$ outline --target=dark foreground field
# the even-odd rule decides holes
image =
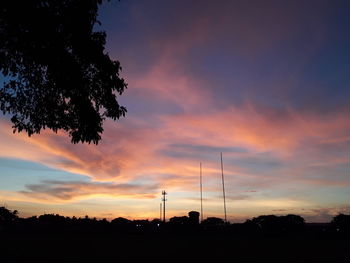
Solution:
[[[310,237],[248,237],[223,234],[188,234],[160,233],[155,235],[145,234],[125,234],[116,236],[111,234],[97,235],[73,235],[56,233],[48,235],[42,234],[35,236],[17,235],[2,235],[0,247],[1,255],[0,262],[4,263],[11,262],[127,262],[198,262],[202,261],[209,262],[216,262],[221,259],[225,262],[350,262],[350,244],[349,239]]]

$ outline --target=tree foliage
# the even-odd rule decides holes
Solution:
[[[332,219],[331,224],[337,228],[339,232],[345,232],[350,233],[350,215],[347,215],[340,213]]]
[[[16,210],[12,211],[8,209],[5,207],[0,207],[0,224],[3,223],[8,223],[13,222],[18,219],[18,211]]]
[[[94,32],[94,26],[98,23],[97,18],[98,7],[104,0],[2,0],[0,4],[0,70],[7,80],[0,89],[0,110],[5,114],[12,116],[14,133],[24,131],[30,136],[35,133],[39,133],[43,129],[48,128],[54,131],[63,130],[68,132],[73,143],[84,142],[92,142],[97,144],[100,140],[103,129],[103,123],[106,118],[118,119],[126,114],[126,108],[118,104],[117,97],[122,94],[127,86],[123,78],[119,75],[121,68],[120,63],[111,59],[105,50],[106,36],[105,32]]]
[[[303,230],[305,226],[305,222],[304,218],[298,215],[290,214],[285,216],[267,215],[262,215],[246,221],[246,225],[249,226],[265,233],[275,234],[280,233],[278,234],[286,233],[290,232],[291,233],[299,232]]]

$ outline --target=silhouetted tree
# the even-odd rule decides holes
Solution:
[[[340,214],[342,213],[340,213],[332,219],[331,224],[335,227],[337,232],[344,233],[350,233],[350,215]]]
[[[305,223],[304,219],[300,216],[291,214],[286,216],[266,215],[259,216],[251,220],[247,220],[246,225],[253,229],[253,225],[255,225],[257,230],[261,231],[264,233],[282,234],[283,233],[299,231],[303,230]]]
[[[12,228],[18,220],[18,214],[17,210],[12,211],[4,207],[0,207],[0,231],[5,230],[12,230]]]
[[[61,224],[65,222],[66,220],[66,218],[65,217],[58,214],[43,214],[45,215],[40,215],[38,219],[40,223],[49,224]]]
[[[277,233],[281,232],[281,225],[279,217],[274,215],[263,215],[252,219],[252,223],[256,225],[260,231],[261,231],[264,233]]]
[[[119,75],[121,68],[120,63],[111,59],[104,49],[106,38],[105,31],[94,32],[93,28],[97,21],[97,15],[98,7],[104,0],[1,0],[0,5],[0,70],[7,80],[0,89],[0,110],[5,114],[10,114],[12,118],[14,132],[26,131],[29,136],[46,128],[51,129],[56,132],[61,129],[68,132],[73,143],[84,142],[92,142],[97,144],[101,138],[103,120],[107,118],[117,119],[125,115],[127,109],[117,103],[117,96],[122,94],[127,85]]]
[[[305,226],[305,222],[304,218],[298,215],[290,214],[289,215],[283,216],[280,217],[281,220],[284,228],[286,231],[291,232],[299,231],[303,230]]]
[[[202,224],[208,226],[223,226],[224,224],[224,220],[220,218],[214,217],[209,217],[204,220],[203,220]]]
[[[158,226],[162,224],[164,222],[158,218],[156,218],[154,219],[150,222],[154,225]]]
[[[113,219],[111,222],[112,229],[114,229],[116,231],[126,232],[131,230],[133,228],[132,221],[131,221],[127,219],[122,217],[120,217]]]
[[[151,227],[153,230],[154,231],[160,231],[162,229],[163,225],[163,221],[158,218],[154,219],[151,221],[150,222]]]
[[[170,224],[179,225],[184,225],[188,224],[189,220],[190,219],[186,216],[175,217],[177,216],[170,218],[169,221]]]
[[[0,207],[0,224],[4,223],[8,223],[13,222],[18,219],[18,211],[16,210],[12,211],[4,207]]]
[[[151,225],[149,221],[147,220],[135,220],[134,219],[133,224],[136,228],[136,230],[140,232],[150,230]]]
[[[131,223],[131,221],[127,219],[122,217],[119,217],[114,219],[110,222],[113,224],[118,225],[126,225]]]

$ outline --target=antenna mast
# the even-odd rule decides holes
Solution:
[[[166,219],[165,221],[165,202],[167,201],[166,197],[167,193],[164,189],[162,192],[163,198],[162,196],[163,206],[163,221],[165,224]]]
[[[203,220],[203,205],[202,201],[203,203],[202,196],[202,164],[200,161],[200,191],[201,207],[201,223]]]
[[[227,223],[226,205],[225,191],[224,176],[223,170],[223,166],[222,151],[220,154],[221,159],[221,163],[222,179],[223,195],[224,205],[224,209],[225,223]]]
[[[160,203],[160,215],[159,218],[161,222],[162,220],[162,203]]]

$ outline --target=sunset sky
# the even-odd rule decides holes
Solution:
[[[199,174],[199,162],[203,167],[203,205],[205,218],[210,216],[223,217],[220,151],[223,155],[228,219],[232,222],[242,222],[249,218],[265,214],[299,214],[309,222],[326,222],[339,212],[350,214],[350,1],[298,1],[168,0],[124,0],[107,2],[101,6],[99,19],[102,23],[96,30],[105,30],[107,34],[106,49],[112,58],[120,61],[123,69],[122,74],[129,86],[119,100],[128,110],[126,117],[116,122],[109,120],[105,122],[101,143],[97,146],[86,144],[72,145],[69,136],[61,131],[57,134],[47,130],[28,138],[26,134],[13,134],[8,116],[0,116],[0,206],[5,205],[10,209],[17,209],[23,217],[48,213],[57,213],[69,216],[92,216],[111,219],[119,216],[131,219],[146,218],[158,218],[162,189],[168,192],[167,217],[185,215],[192,210],[200,211]]]

